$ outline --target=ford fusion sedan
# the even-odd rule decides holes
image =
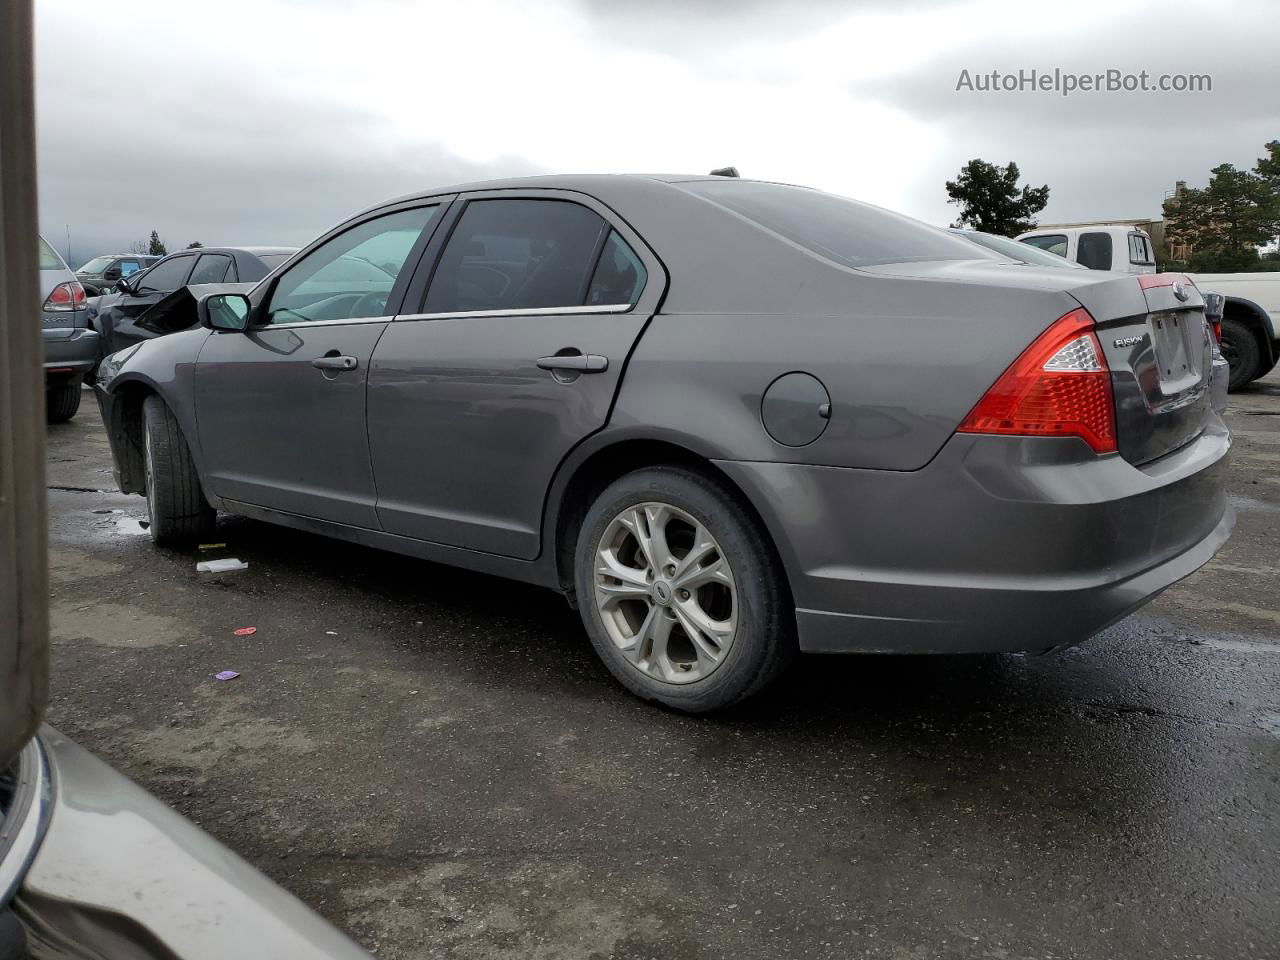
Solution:
[[[202,326],[134,346],[104,362],[97,388],[121,490],[146,495],[153,537],[162,544],[207,537],[219,510],[549,587],[576,604],[595,650],[619,682],[638,695],[690,712],[725,707],[767,686],[795,653],[1045,651],[1080,642],[1203,565],[1227,539],[1235,519],[1223,493],[1230,436],[1210,403],[1211,344],[1200,293],[1176,275],[1122,276],[1028,265],[891,212],[806,188],[720,177],[568,176],[470,184],[401,199],[363,212],[322,236],[248,294],[212,293],[197,302]],[[380,266],[378,283],[341,281],[352,258]]]

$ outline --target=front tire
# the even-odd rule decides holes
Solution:
[[[795,652],[794,622],[784,577],[765,533],[740,503],[714,479],[684,467],[658,466],[627,474],[601,492],[583,520],[575,555],[575,587],[584,624],[595,649],[615,678],[636,695],[687,712],[704,712],[728,707],[763,689],[783,671]]]
[[[1261,359],[1258,344],[1251,331],[1238,320],[1227,318],[1222,321],[1222,339],[1220,349],[1229,366],[1228,390],[1232,392],[1240,389],[1258,377],[1261,364]]]
[[[205,498],[186,440],[175,417],[159,396],[149,396],[143,403],[143,435],[145,482],[151,537],[158,545],[177,545],[208,538],[214,528],[216,514]]]
[[[70,420],[75,414],[80,406],[82,390],[79,378],[52,385],[46,385],[46,421],[51,424],[64,423]]]

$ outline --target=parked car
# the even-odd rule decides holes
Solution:
[[[1143,230],[1127,225],[1093,225],[1086,227],[1062,228],[1035,230],[1018,235],[1014,240],[1057,254],[1091,269],[1137,274],[1152,274],[1156,272],[1154,249],[1150,236]]]
[[[56,250],[42,238],[38,238],[39,252],[40,289],[42,298],[41,317],[46,395],[46,418],[49,423],[60,423],[72,419],[80,406],[83,380],[95,369],[100,356],[99,335],[89,327],[85,291]]]
[[[1224,296],[1221,336],[1221,349],[1231,366],[1230,389],[1237,390],[1271,372],[1280,358],[1280,271],[1224,274],[1194,274],[1191,279],[1202,289],[1210,289]]]
[[[253,282],[261,280],[295,253],[296,247],[211,247],[186,250],[167,256],[148,268],[119,281],[113,293],[100,297],[91,309],[92,323],[102,337],[105,355],[158,334],[138,324],[145,314],[168,295],[189,284]]]
[[[819,652],[1045,651],[1080,642],[1207,562],[1227,539],[1235,518],[1223,492],[1230,435],[1210,403],[1211,344],[1198,291],[1168,275],[1136,277],[1018,265],[951,234],[877,208],[800,187],[716,177],[564,176],[463,185],[375,207],[331,230],[248,294],[210,293],[197,303],[202,326],[140,344],[105,361],[96,386],[121,491],[147,495],[151,535],[161,544],[209,537],[217,509],[554,588],[576,603],[593,646],[614,676],[634,693],[689,712],[725,707],[765,687],[796,650]],[[352,256],[386,268],[381,288],[337,289],[330,271]]]
[[[84,287],[88,296],[98,296],[113,289],[120,280],[125,279],[159,261],[161,257],[153,255],[123,254],[109,254],[95,257],[84,264],[75,271],[76,277]]]
[[[951,232],[1002,256],[1028,265],[1075,269],[1087,269],[1087,268],[1059,254],[1008,238],[976,230],[957,228],[950,228]]]

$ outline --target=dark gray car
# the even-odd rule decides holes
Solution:
[[[592,643],[615,676],[635,693],[691,712],[721,707],[763,688],[796,652],[1043,651],[1082,641],[1205,563],[1228,537],[1234,519],[1222,490],[1230,436],[1209,402],[1210,347],[1199,293],[1176,276],[1122,277],[1025,265],[891,212],[803,188],[717,177],[562,176],[459,186],[382,205],[337,226],[250,293],[209,294],[198,303],[204,326],[138,345],[105,361],[97,389],[122,491],[147,494],[153,535],[161,543],[208,536],[217,509],[559,589],[579,608]],[[386,278],[343,281],[352,258],[379,266]]]

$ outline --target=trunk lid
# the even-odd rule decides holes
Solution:
[[[1072,292],[1096,319],[1097,331],[1112,377],[1119,454],[1135,466],[1153,461],[1197,439],[1213,417],[1211,392],[1212,360],[1210,336],[1204,313],[1204,300],[1194,285],[1181,274],[1153,274],[1113,279]]]

